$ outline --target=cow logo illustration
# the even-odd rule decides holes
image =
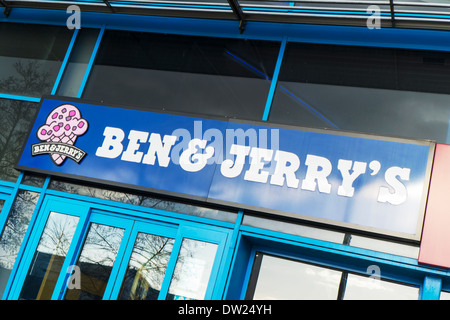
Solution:
[[[46,120],[46,123],[39,127],[36,134],[41,143],[32,144],[32,156],[45,154],[49,154],[54,164],[58,166],[62,165],[67,157],[78,163],[86,156],[86,152],[74,146],[78,137],[86,133],[88,126],[87,120],[83,119],[79,110],[74,106],[70,104],[63,104],[51,111]]]

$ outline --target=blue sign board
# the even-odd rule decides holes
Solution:
[[[274,125],[269,123],[207,118],[93,104],[80,100],[53,97],[43,99],[35,121],[16,166],[17,169],[110,184],[236,207],[391,235],[417,240],[420,236],[434,147],[432,142],[374,136]]]

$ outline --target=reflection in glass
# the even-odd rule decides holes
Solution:
[[[441,291],[440,296],[440,300],[450,300],[450,292],[446,291]]]
[[[15,182],[19,174],[19,172],[13,167],[22,148],[31,123],[34,119],[38,104],[16,100],[0,99],[0,179]],[[1,79],[0,82],[0,91],[2,87]]]
[[[159,197],[152,197],[147,195],[123,192],[90,186],[66,182],[61,180],[52,179],[49,185],[49,189],[88,196],[102,199],[135,205],[149,208],[153,208],[172,212],[176,212],[213,219],[229,222],[235,222],[236,218],[236,213],[229,211],[215,209],[198,205],[194,205]]]
[[[159,294],[173,246],[174,239],[143,233],[139,233],[137,237],[126,273],[124,278],[122,288],[118,299],[124,300],[156,300]]]
[[[39,193],[23,190],[19,190],[11,210],[7,219],[6,224],[0,239],[0,297],[3,295],[6,285],[27,229],[37,202],[39,197]],[[1,201],[1,206],[3,206],[4,201]]]
[[[343,243],[344,239],[344,233],[320,228],[303,225],[297,224],[299,223],[294,223],[272,219],[268,220],[267,218],[255,216],[248,213],[247,212],[244,216],[242,224],[244,225],[285,233],[321,240],[338,243]]]
[[[44,94],[50,94],[70,42],[72,35],[72,31],[64,27],[56,26],[37,25],[17,23],[0,23],[0,70],[0,92],[4,93],[36,97],[40,97]]]
[[[348,274],[344,299],[349,300],[418,300],[419,288],[386,281],[376,278],[366,277],[353,274]]]
[[[0,92],[9,94],[39,97],[45,94],[50,94],[63,60],[72,36],[72,31],[62,26],[56,26],[38,25],[15,23],[0,23],[0,70]]]
[[[403,243],[379,239],[357,235],[351,235],[350,245],[356,247],[388,253],[418,259],[420,246],[416,244]]]
[[[74,234],[79,218],[74,216],[51,212],[48,219],[29,269],[19,299],[35,300],[50,300],[63,264]]]
[[[107,30],[104,35],[98,54],[84,93],[83,98],[110,103],[138,106],[153,109],[243,118],[260,120],[262,117],[280,45],[276,42],[241,39],[228,39],[157,34]]]
[[[288,43],[280,72],[279,80],[270,113],[269,121],[311,127],[328,128],[411,138],[430,139],[445,143],[450,141],[449,121],[450,113],[450,54],[446,52],[439,52],[412,50],[292,43]]]
[[[59,95],[71,97],[77,97],[84,76],[95,44],[99,33],[99,29],[94,29],[82,28],[77,35],[77,39],[59,86],[57,93]]]
[[[172,278],[167,298],[169,300],[200,300],[204,299],[217,249],[217,245],[215,244],[189,239],[183,239],[183,241]]]
[[[80,272],[80,286],[79,290],[76,286],[67,289],[65,300],[101,300],[103,296],[115,259],[117,255],[124,232],[124,229],[98,224],[92,223],[88,233],[79,258],[76,264],[79,268]]]
[[[43,187],[46,177],[43,175],[31,173],[26,173],[23,177],[21,181],[21,184],[23,184],[38,187]]]
[[[309,264],[268,255],[264,255],[257,253],[255,266],[252,272],[253,277],[257,276],[256,285],[254,288],[249,288],[249,291],[253,291],[253,295],[248,296],[248,292],[246,299],[263,300],[308,300],[312,299],[323,300],[333,300],[337,299],[342,272]]]

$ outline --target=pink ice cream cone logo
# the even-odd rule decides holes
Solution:
[[[84,158],[86,152],[74,146],[78,137],[86,133],[88,126],[88,122],[81,117],[81,113],[75,106],[68,104],[64,104],[51,111],[46,120],[46,123],[39,127],[37,133],[37,138],[43,142],[32,145],[32,156],[45,154],[49,154],[53,162],[58,166],[62,165],[67,157],[78,163]]]

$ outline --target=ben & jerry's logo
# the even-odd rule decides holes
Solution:
[[[74,145],[78,137],[84,134],[88,128],[88,124],[87,120],[83,119],[80,112],[75,106],[68,104],[64,104],[51,111],[46,120],[46,123],[39,127],[36,133],[38,138],[41,142],[32,145],[32,156],[49,154],[54,164],[58,166],[62,165],[67,157],[79,164],[87,153]]]

